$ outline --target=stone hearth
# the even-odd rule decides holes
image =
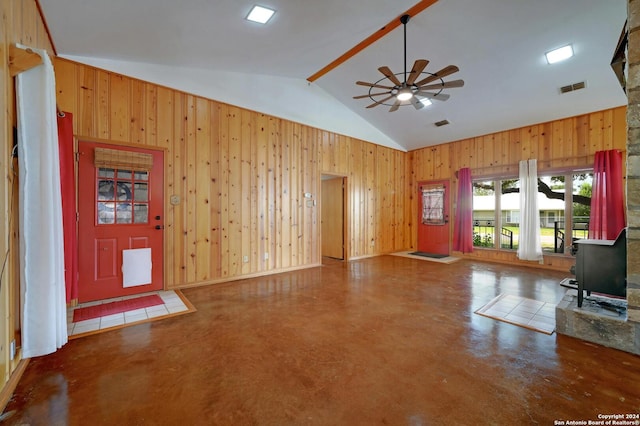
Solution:
[[[627,300],[612,298],[594,294],[585,297],[582,307],[577,307],[577,290],[569,289],[556,308],[556,332],[606,346],[637,354],[640,354],[640,324],[628,320],[627,313]]]

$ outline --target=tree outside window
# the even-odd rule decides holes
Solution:
[[[565,174],[541,175],[538,180],[538,205],[540,212],[540,233],[543,253],[566,253],[573,242],[578,239],[587,237],[590,208],[593,172],[570,172]],[[504,179],[502,180],[479,180],[473,182],[474,208],[473,214],[474,226],[474,246],[479,247],[518,250],[520,215],[519,194],[519,179]],[[497,198],[495,188],[500,188]],[[565,182],[571,182],[568,187]]]

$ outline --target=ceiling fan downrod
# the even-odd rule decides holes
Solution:
[[[400,18],[401,23],[403,24],[404,32],[404,85],[406,88],[407,74],[407,29],[406,24],[408,23],[410,19],[410,15],[406,14]]]

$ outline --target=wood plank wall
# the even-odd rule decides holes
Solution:
[[[539,173],[585,167],[593,167],[594,152],[601,150],[618,149],[622,151],[626,160],[626,106],[602,111],[467,139],[412,151],[408,154],[413,168],[412,184],[425,180],[452,179],[452,202],[454,202],[457,189],[456,171],[462,168],[470,167],[473,178],[508,176],[518,176],[518,161],[529,159],[537,159]],[[518,262],[514,252],[482,249],[477,249],[467,257],[500,262],[519,263],[531,265],[531,262]],[[554,255],[545,257],[543,266],[553,269],[567,271],[570,265],[574,263],[573,258]],[[411,209],[413,213],[412,217],[417,217],[417,198],[413,199]],[[416,245],[418,236],[413,234],[412,246]]]
[[[19,331],[18,297],[19,292],[18,269],[17,211],[18,207],[17,198],[17,168],[17,162],[12,161],[11,152],[13,145],[13,128],[16,124],[14,80],[8,73],[9,46],[16,43],[35,48],[46,49],[52,56],[54,52],[35,0],[0,0],[0,49],[2,60],[0,60],[0,73],[2,80],[0,87],[0,109],[2,116],[0,123],[0,133],[2,140],[0,148],[0,272],[0,369],[0,409],[4,407],[7,395],[7,384],[16,370],[21,359],[19,348],[15,358],[10,360],[9,348],[12,341],[17,338]],[[1,268],[6,258],[6,268]]]
[[[181,205],[166,207],[165,275],[168,288],[179,288],[316,265],[321,263],[319,212],[320,174],[325,173],[346,176],[349,202],[349,259],[407,249],[412,237],[405,223],[406,212],[410,207],[406,194],[410,165],[405,153],[341,135],[196,96],[58,58],[55,63],[58,102],[62,110],[74,114],[74,133],[79,140],[95,140],[164,150],[166,167],[166,200],[172,195],[181,196]],[[309,207],[303,193],[310,193],[317,204]]]

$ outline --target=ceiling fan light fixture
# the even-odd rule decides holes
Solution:
[[[275,14],[275,10],[264,7],[257,5],[255,5],[251,10],[247,16],[246,19],[250,21],[262,24],[266,24],[271,18]]]
[[[571,44],[555,49],[545,53],[545,56],[549,64],[553,64],[567,59],[574,55],[573,49]]]
[[[444,81],[443,78],[459,71],[457,66],[449,65],[434,73],[424,71],[429,62],[425,59],[416,59],[410,72],[407,72],[407,32],[406,25],[411,17],[405,14],[400,19],[404,32],[403,42],[404,64],[404,73],[393,73],[388,66],[382,66],[377,69],[384,77],[373,83],[357,81],[357,85],[369,87],[369,93],[365,95],[354,96],[354,99],[370,98],[374,103],[365,107],[369,109],[379,105],[390,106],[389,112],[397,111],[400,106],[412,105],[417,110],[432,104],[431,99],[446,101],[451,95],[441,93],[444,89],[460,87],[464,85],[464,80]],[[427,78],[420,78],[424,74],[428,74]],[[402,80],[397,77],[401,76]]]
[[[405,101],[410,100],[413,96],[411,89],[407,88],[400,90],[396,97],[398,101]]]

